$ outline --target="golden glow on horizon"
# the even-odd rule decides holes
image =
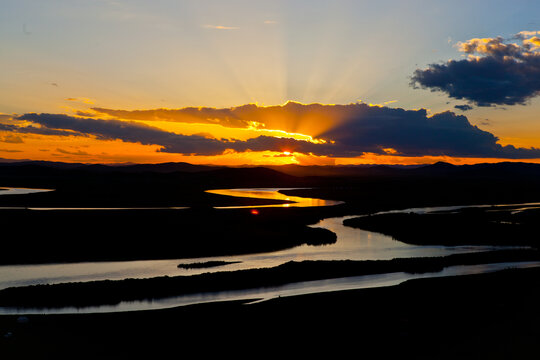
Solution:
[[[128,162],[139,163],[186,162],[197,164],[229,165],[233,166],[246,165],[283,165],[287,164],[310,165],[325,165],[398,164],[407,165],[426,164],[442,161],[454,164],[490,163],[505,161],[515,161],[540,163],[540,159],[461,158],[443,156],[433,156],[411,157],[401,156],[397,150],[392,148],[383,148],[384,154],[367,153],[354,158],[337,158],[295,152],[291,149],[283,149],[279,151],[248,151],[240,153],[228,149],[222,155],[206,156],[191,156],[172,153],[160,152],[161,146],[125,142],[118,140],[101,140],[91,136],[48,136],[0,131],[0,157],[16,160],[37,160],[92,163],[123,163]],[[268,119],[259,119],[272,125],[272,129],[264,127],[264,123],[253,121],[249,127],[226,127],[216,123],[193,123],[159,120],[125,120],[89,109],[79,109],[70,106],[62,105],[70,116],[85,117],[141,123],[177,134],[190,135],[199,135],[219,139],[239,140],[243,141],[261,136],[296,139],[317,144],[334,143],[331,139],[319,139],[312,135],[334,126],[341,120],[330,119],[326,114],[311,113],[303,114],[303,119],[298,120],[295,129],[305,128],[307,133],[279,130],[279,126],[292,127],[287,121],[291,118],[271,112]],[[532,134],[529,138],[519,137],[502,137],[498,144],[520,147],[540,146],[540,141]],[[7,124],[14,124],[18,126],[40,126],[28,121],[14,121],[8,119],[17,115],[0,114],[0,120]],[[302,103],[288,101],[279,106],[257,104],[258,107],[273,108]],[[70,102],[89,103],[87,98],[65,98]],[[371,106],[384,106],[376,104],[367,104]],[[392,100],[383,104],[396,102]],[[310,103],[316,105],[323,105],[316,103]],[[308,132],[308,126],[312,127]]]
[[[151,126],[156,127],[162,130],[185,135],[210,134],[215,138],[219,139],[224,138],[229,139],[246,140],[264,135],[265,136],[281,138],[291,138],[311,142],[317,144],[325,144],[327,141],[323,139],[314,139],[312,136],[304,134],[287,132],[282,130],[274,130],[257,127],[239,128],[225,127],[218,124],[184,123],[180,122],[162,121],[151,121],[137,120],[136,122],[142,123]]]
[[[119,140],[97,140],[91,137],[74,137],[47,136],[24,134],[17,134],[15,138],[11,132],[0,132],[0,158],[7,158],[15,160],[37,160],[71,162],[112,164],[117,163],[150,163],[173,162],[186,162],[198,164],[240,166],[245,165],[284,165],[288,164],[309,165],[367,165],[372,164],[395,165],[407,165],[428,164],[442,161],[458,165],[463,164],[506,162],[523,162],[540,163],[540,159],[526,159],[466,158],[439,156],[408,157],[389,154],[384,155],[368,153],[355,158],[333,158],[325,156],[308,155],[285,150],[281,152],[266,151],[256,152],[249,151],[240,153],[229,150],[220,155],[210,156],[186,156],[172,153],[158,152],[161,146],[123,142]]]

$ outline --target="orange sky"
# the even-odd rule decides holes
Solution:
[[[185,162],[198,164],[237,165],[276,165],[285,164],[320,165],[394,164],[425,164],[443,161],[455,164],[471,164],[485,162],[514,161],[524,161],[520,159],[438,156],[398,156],[392,148],[386,149],[386,155],[367,152],[360,156],[352,157],[333,157],[299,153],[285,148],[281,151],[255,151],[237,152],[233,150],[227,150],[222,154],[210,156],[197,156],[163,152],[159,152],[161,145],[143,145],[139,143],[119,140],[107,140],[99,139],[94,136],[58,136],[18,133],[0,130],[0,157],[18,160],[39,160],[90,163],[140,163]],[[312,119],[318,114],[308,114],[310,121],[298,120],[303,129],[312,134],[290,133],[283,130],[261,128],[255,125],[245,128],[226,127],[218,124],[198,123],[188,123],[160,120],[137,120],[136,122],[146,124],[167,131],[183,135],[202,134],[215,138],[232,138],[242,140],[253,138],[260,135],[288,137],[306,141],[318,141],[312,135],[320,133],[322,129],[330,127],[329,123],[339,121],[339,119],[324,119],[324,114],[318,119]],[[80,111],[85,111],[87,115],[94,113],[105,119],[114,117],[97,113],[87,108],[71,108],[66,111],[74,116]],[[282,125],[290,130],[292,126],[285,126],[284,119],[272,119],[274,124]],[[10,123],[8,114],[3,116],[3,123]],[[307,126],[314,123],[318,125],[311,132]],[[540,162],[540,159],[528,159],[527,162]]]
[[[395,0],[368,2],[341,0],[323,2],[274,0],[265,2],[181,1],[93,1],[82,6],[75,2],[54,2],[45,6],[40,2],[9,0],[0,2],[2,49],[0,87],[0,159],[41,160],[89,163],[153,163],[182,161],[199,164],[248,165],[281,164],[417,164],[444,161],[458,164],[500,161],[540,161],[540,98],[535,78],[530,81],[530,92],[513,102],[479,103],[476,98],[435,88],[413,88],[411,75],[434,64],[449,65],[448,61],[461,61],[471,56],[488,57],[503,49],[519,49],[522,56],[518,60],[540,58],[540,32],[530,14],[538,13],[540,6],[524,0],[494,4],[487,0],[458,3],[440,0],[408,3]],[[382,111],[368,119],[364,108],[357,124],[348,105],[362,103],[380,104]],[[110,120],[110,128],[104,122],[91,129],[91,119]],[[518,80],[506,87],[525,88]],[[58,119],[44,119],[43,114],[57,115]],[[425,109],[425,113],[414,113],[414,109]],[[119,122],[127,124],[123,134]],[[75,124],[77,117],[88,121]],[[32,122],[27,115],[38,114]],[[467,75],[465,83],[476,77]]]

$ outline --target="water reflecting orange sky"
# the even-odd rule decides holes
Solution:
[[[208,190],[205,192],[213,194],[237,197],[243,197],[264,199],[279,200],[286,202],[282,204],[262,205],[216,207],[219,208],[248,208],[271,207],[304,207],[327,206],[337,205],[343,203],[342,201],[327,200],[312,198],[308,198],[286,195],[279,192],[280,189],[219,189],[215,190]]]

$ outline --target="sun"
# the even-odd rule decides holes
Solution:
[[[292,155],[291,154],[291,152],[289,151],[283,151],[283,155],[288,156]]]

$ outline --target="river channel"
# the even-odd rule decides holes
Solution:
[[[129,278],[148,278],[160,276],[192,275],[210,272],[243,270],[248,269],[274,267],[290,261],[319,260],[386,260],[397,258],[447,256],[451,254],[466,253],[500,249],[504,247],[486,246],[421,246],[405,244],[385,235],[344,226],[342,220],[359,215],[341,217],[327,218],[311,226],[325,228],[335,233],[338,239],[334,244],[319,246],[304,245],[285,250],[267,253],[188,259],[94,262],[86,262],[62,264],[9,265],[0,267],[0,289],[17,286],[101,280],[119,280]],[[239,291],[190,295],[150,301],[123,302],[116,305],[84,308],[30,309],[0,308],[0,313],[56,313],[125,311],[161,308],[213,301],[248,299],[254,300],[316,292],[394,285],[413,278],[456,275],[495,271],[509,267],[527,267],[540,265],[536,263],[514,263],[512,264],[494,264],[450,267],[441,272],[421,274],[394,273],[305,282],[272,288],[254,289]],[[278,207],[301,206],[336,206],[340,202],[286,196],[278,192],[282,189],[225,189],[210,191],[222,195],[254,197],[258,198],[284,200],[286,204],[269,206]],[[200,263],[209,261],[224,261],[232,264],[209,268],[181,269],[178,264]],[[398,210],[393,211],[414,212],[447,211],[461,207],[433,207]],[[255,208],[262,206],[249,206]]]

